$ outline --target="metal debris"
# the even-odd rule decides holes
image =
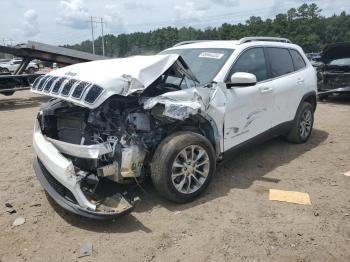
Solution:
[[[17,217],[13,223],[13,226],[19,226],[25,223],[25,218],[23,217]]]
[[[9,208],[13,208],[13,205],[7,202],[6,204],[5,202],[5,207]]]
[[[11,215],[17,212],[15,209],[14,209],[12,204],[8,202],[5,203],[6,211],[6,212],[10,214]]]
[[[350,177],[350,171],[346,172],[343,174],[348,177]]]
[[[42,205],[39,203],[33,203],[35,204],[31,204],[30,207],[37,207]]]
[[[92,243],[90,242],[85,242],[87,243],[83,243],[80,247],[79,258],[87,256],[91,256],[92,255],[93,247]]]
[[[7,208],[6,212],[10,214],[11,215],[15,213],[17,213],[17,211],[13,208]]]

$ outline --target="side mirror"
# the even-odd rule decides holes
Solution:
[[[236,87],[241,87],[254,86],[257,82],[256,76],[254,74],[243,72],[236,72],[231,76],[230,83],[227,83],[227,88]]]

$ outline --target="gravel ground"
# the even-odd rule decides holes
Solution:
[[[342,174],[350,169],[350,98],[338,98],[318,105],[313,135],[307,144],[300,145],[289,144],[278,138],[242,152],[219,166],[211,185],[203,196],[192,203],[181,205],[171,203],[158,196],[149,181],[144,186],[147,193],[140,191],[141,201],[132,214],[113,221],[101,222],[84,219],[64,212],[47,197],[36,179],[32,167],[32,162],[35,156],[31,144],[33,123],[39,104],[45,100],[26,91],[8,97],[0,96],[0,261],[180,261],[350,261],[350,197],[349,192],[350,178]],[[270,188],[310,193],[312,205],[308,206],[273,201],[269,201],[268,192]],[[79,259],[80,245],[87,242],[93,244],[93,254]],[[26,219],[24,224],[13,228],[12,224],[19,215]],[[4,203],[12,204],[17,213],[10,214]]]

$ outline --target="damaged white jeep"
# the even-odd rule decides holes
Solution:
[[[291,142],[302,143],[308,140],[312,131],[316,99],[317,80],[315,71],[300,47],[280,38],[251,37],[235,41],[208,41],[184,42],[153,56],[136,56],[127,58],[104,60],[78,64],[56,70],[36,80],[32,86],[32,92],[53,97],[41,108],[36,120],[33,142],[37,157],[34,166],[37,177],[49,195],[64,209],[83,216],[98,219],[108,219],[130,212],[134,205],[133,189],[149,176],[158,192],[169,200],[181,203],[191,201],[205,190],[213,176],[217,162],[230,150],[236,150],[253,141],[264,140],[281,134]]]

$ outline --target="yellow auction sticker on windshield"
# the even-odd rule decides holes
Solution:
[[[224,55],[223,53],[219,53],[207,52],[203,52],[198,56],[201,58],[208,58],[217,59],[221,59]]]

